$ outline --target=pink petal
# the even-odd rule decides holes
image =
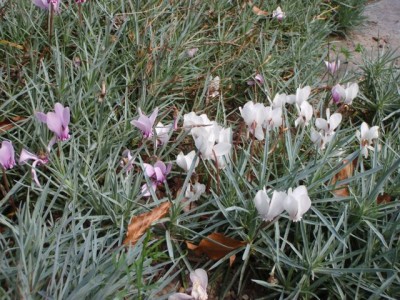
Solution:
[[[47,123],[47,115],[45,113],[41,112],[36,112],[35,115],[39,121],[44,122],[42,123]]]
[[[27,162],[29,160],[39,160],[39,157],[36,155],[24,149],[21,152],[19,160],[19,164],[23,164]]]
[[[59,116],[55,113],[51,112],[48,112],[47,115],[47,125],[49,129],[50,130],[55,133],[58,137],[62,136],[63,131],[62,130],[62,121]]]
[[[158,114],[158,108],[157,106],[149,118],[151,123],[151,127],[152,127]]]
[[[0,163],[3,167],[5,169],[10,169],[15,165],[14,150],[12,143],[8,141],[3,141],[0,150]]]
[[[32,178],[37,185],[37,186],[41,187],[41,185],[38,179],[37,174],[35,168],[37,164],[40,161],[36,160],[32,165],[31,171],[32,177]]]
[[[144,166],[146,175],[150,178],[151,177],[155,174],[155,171],[152,165],[145,163],[142,165]]]
[[[154,168],[159,168],[163,174],[164,173],[166,172],[166,166],[163,162],[159,160],[160,161],[158,161],[154,164]]]
[[[69,107],[65,107],[63,111],[63,126],[66,127],[69,125],[70,121],[70,109]]]

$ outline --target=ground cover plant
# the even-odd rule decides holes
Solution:
[[[252,299],[303,299],[372,298],[395,299],[400,297],[399,258],[399,222],[400,144],[398,128],[400,108],[399,70],[391,56],[383,52],[376,58],[367,58],[358,72],[348,72],[328,40],[332,33],[343,32],[360,17],[362,7],[354,1],[134,1],[6,1],[0,1],[0,97],[1,101],[0,146],[0,165],[2,172],[0,211],[0,293],[1,299],[214,299],[241,299],[245,295]]]

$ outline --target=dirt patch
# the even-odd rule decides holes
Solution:
[[[344,52],[349,52],[349,57],[343,60],[348,61],[350,70],[356,68],[362,60],[362,51],[368,56],[375,57],[379,51],[396,51],[395,56],[400,55],[400,0],[381,0],[379,1],[371,1],[366,7],[365,11],[363,13],[366,19],[363,25],[349,33],[345,40],[338,40],[332,41],[332,45],[338,50]],[[400,65],[400,59],[397,59],[397,65]]]

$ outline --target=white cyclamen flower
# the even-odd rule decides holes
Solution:
[[[213,122],[209,120],[209,119],[206,114],[203,114],[199,116],[194,112],[189,112],[191,113],[185,114],[183,117],[184,119],[183,124],[183,128],[184,126],[185,130],[189,130],[194,127],[207,127],[213,124]]]
[[[193,287],[192,288],[191,295],[189,295],[182,293],[176,293],[169,296],[168,300],[207,300],[208,298],[207,292],[208,278],[206,271],[203,269],[196,269],[195,271],[190,273],[190,279],[192,282]]]
[[[310,96],[311,91],[311,87],[310,86],[306,86],[303,88],[297,88],[296,93],[296,95],[288,95],[286,99],[286,102],[290,104],[296,104],[300,105],[305,101],[307,101],[309,96]]]
[[[193,285],[191,295],[192,296],[194,300],[207,300],[208,298],[207,292],[208,278],[206,271],[203,269],[196,269],[195,271],[190,273],[190,278],[192,282]]]
[[[299,125],[303,125],[307,126],[312,117],[313,113],[313,108],[307,101],[303,101],[305,102],[302,102],[299,108],[299,116],[295,121],[295,127],[297,127]]]
[[[316,119],[315,124],[316,127],[324,132],[324,134],[329,136],[334,135],[334,131],[339,125],[342,119],[342,115],[339,113],[335,113],[331,115],[330,114],[330,110],[328,109],[327,108],[326,113],[327,119],[319,118]]]
[[[310,137],[312,142],[313,142],[318,145],[321,150],[325,149],[326,144],[330,142],[333,136],[331,135],[326,135],[322,132],[317,132],[313,127],[311,130],[311,135]]]
[[[225,165],[223,156],[228,156],[232,145],[229,141],[231,138],[231,129],[225,129],[220,126],[216,124],[216,125],[210,127],[210,129],[201,128],[197,128],[193,137],[195,141],[195,146],[200,152],[203,159],[211,159],[218,162],[218,167],[222,169]],[[223,134],[220,135],[221,132],[225,132],[227,136]]]
[[[281,126],[283,121],[282,116],[282,107],[275,108],[269,107],[265,107],[264,112],[264,118],[263,127],[269,130]]]
[[[254,135],[257,140],[264,140],[264,133],[262,129],[262,126],[264,122],[264,118],[265,106],[260,103],[254,103],[250,101],[243,106],[243,108],[239,107],[239,110],[248,128],[248,131]]]
[[[360,140],[361,154],[366,158],[368,158],[368,149],[373,150],[372,143],[373,145],[374,140],[378,139],[379,135],[378,131],[379,127],[378,126],[374,126],[370,128],[369,127],[367,123],[363,122],[360,129],[361,131],[361,135],[360,132],[357,132],[357,135]]]
[[[359,87],[357,83],[348,83],[346,87],[344,87],[339,84],[335,85],[332,89],[332,96],[335,103],[337,103],[341,101],[342,100],[344,104],[351,105],[354,99],[356,98],[359,91]]]
[[[164,145],[162,144],[166,144],[169,140],[170,136],[170,132],[173,128],[173,126],[172,124],[165,126],[160,122],[156,125],[155,130],[157,137],[156,146],[159,144]]]
[[[200,197],[201,195],[205,193],[206,189],[206,187],[205,185],[198,182],[197,182],[193,185],[191,185],[189,184],[185,192],[185,197],[188,198],[189,201],[197,201]]]
[[[303,185],[298,187],[292,191],[292,188],[289,188],[287,196],[283,201],[283,205],[284,209],[288,212],[289,218],[295,222],[300,221],[304,213],[308,211],[311,206],[311,199],[309,198],[307,188]]]
[[[272,108],[275,108],[282,107],[286,104],[288,95],[284,94],[281,94],[277,93],[274,98],[272,102]]]
[[[285,192],[274,191],[271,199],[269,198],[265,189],[258,191],[254,199],[254,203],[257,210],[260,215],[264,221],[271,221],[280,214],[284,211],[283,203],[284,205],[284,200],[287,196]]]
[[[177,157],[176,160],[177,165],[187,172],[189,171],[194,159],[195,159],[196,153],[194,150],[185,155],[184,156],[183,152],[180,152]],[[194,167],[195,168],[197,167],[199,162],[198,158],[196,158],[196,161]]]

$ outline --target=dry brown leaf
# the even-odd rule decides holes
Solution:
[[[4,133],[14,128],[15,127],[17,122],[27,119],[25,117],[17,116],[15,117],[11,117],[13,118],[6,119],[0,122],[0,134],[3,133]]]
[[[170,202],[165,202],[158,206],[152,210],[134,217],[132,219],[128,227],[126,237],[123,243],[125,245],[129,244],[134,245],[139,239],[146,231],[150,227],[153,222],[160,219],[165,216],[168,212],[171,205]]]
[[[247,244],[247,242],[241,241],[236,240],[219,233],[214,232],[205,238],[201,240],[198,246],[186,241],[187,248],[194,251],[196,255],[201,256],[199,255],[206,254],[210,259],[217,260],[222,258],[233,250],[234,250]],[[231,258],[230,260],[232,264],[234,260]]]
[[[0,44],[8,45],[9,46],[22,50],[23,50],[26,48],[22,45],[20,45],[16,43],[5,40],[0,40]]]
[[[377,204],[383,204],[390,203],[392,199],[392,198],[389,194],[385,193],[382,193],[384,194],[378,196],[377,199]]]
[[[356,162],[356,160],[355,160],[351,163],[347,163],[350,161],[346,160],[343,160],[343,165],[347,164],[344,168],[339,171],[332,179],[331,181],[331,185],[335,185],[336,182],[344,180],[353,176],[354,170],[354,166]],[[339,185],[344,187],[332,191],[333,194],[338,197],[345,197],[350,195],[349,191],[347,187],[347,184],[343,185]]]
[[[266,11],[264,11],[257,7],[258,6],[253,6],[252,9],[255,14],[259,16],[268,16],[268,12]]]

